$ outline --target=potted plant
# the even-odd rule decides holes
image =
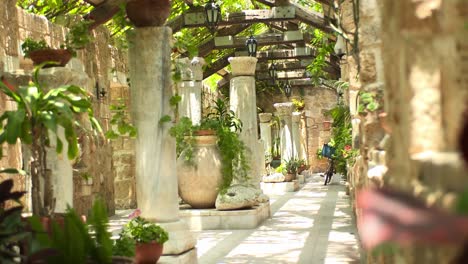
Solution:
[[[291,158],[288,160],[284,161],[284,167],[286,172],[285,177],[285,181],[288,182],[289,182],[296,179],[296,175],[298,167],[298,160],[295,158]]]
[[[60,46],[60,48],[56,49],[49,46],[44,39],[37,40],[27,37],[21,47],[25,57],[31,59],[34,65],[39,65],[45,62],[53,62],[43,67],[65,66],[73,56],[76,56],[76,50],[81,49],[93,40],[89,32],[89,25],[93,22],[83,21],[72,26],[66,36],[65,44]]]
[[[171,6],[170,0],[130,0],[126,5],[126,12],[129,19],[136,27],[153,27],[162,26],[166,21],[170,14]]]
[[[304,171],[308,169],[311,166],[307,165],[306,164],[306,160],[304,159],[300,159],[299,158],[297,166],[298,165],[297,173],[300,174]]]
[[[169,239],[168,234],[163,228],[140,217],[135,217],[125,225],[121,232],[118,240],[121,247],[123,247],[127,243],[126,250],[129,251],[132,244],[131,241],[133,240],[135,244],[135,264],[144,264],[149,263],[153,264],[157,262],[162,254],[163,248],[163,244]]]
[[[170,130],[171,135],[176,138],[178,159],[177,166],[179,185],[179,193],[182,199],[194,208],[214,208],[218,193],[222,192],[230,186],[234,177],[239,177],[240,181],[247,179],[247,172],[249,168],[245,154],[247,149],[235,131],[240,131],[242,127],[242,123],[235,115],[233,111],[229,110],[226,103],[222,99],[218,99],[211,108],[211,112],[202,119],[200,125],[193,125],[190,119],[186,117],[182,117]]]
[[[305,102],[304,102],[303,98],[298,99],[300,100],[294,99],[292,99],[292,102],[295,108],[296,113],[297,112],[301,112],[300,111],[304,110],[305,106]]]
[[[89,95],[83,88],[73,85],[66,85],[56,88],[52,88],[47,91],[41,86],[38,80],[40,67],[36,67],[33,77],[33,82],[28,86],[21,86],[11,90],[0,81],[0,91],[16,104],[16,109],[4,112],[0,117],[0,146],[4,143],[16,144],[19,139],[24,146],[30,149],[31,157],[26,157],[25,160],[31,161],[30,168],[32,194],[32,210],[35,215],[42,216],[50,216],[55,208],[53,183],[50,179],[51,172],[47,165],[46,150],[52,137],[56,137],[56,153],[61,153],[64,145],[58,134],[61,133],[59,127],[63,128],[68,148],[67,154],[69,159],[74,159],[79,155],[78,135],[78,124],[81,116],[83,120],[89,122],[94,130],[100,133],[102,132],[98,121],[94,118],[91,100]],[[0,159],[3,155],[0,147]]]

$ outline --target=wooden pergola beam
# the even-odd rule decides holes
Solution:
[[[230,52],[232,53],[227,54],[213,63],[212,63],[210,67],[203,71],[203,77],[204,79],[221,70],[229,64],[228,58],[230,57],[234,57],[235,56],[234,52]]]
[[[255,36],[257,43],[257,47],[265,46],[278,45],[298,43],[305,43],[310,41],[310,35],[304,34],[299,30],[297,31],[287,31],[282,33],[270,34],[266,34]],[[236,48],[245,49],[245,43],[248,37],[244,36],[223,36],[221,37],[215,37],[214,42],[215,45],[213,49],[221,49]]]

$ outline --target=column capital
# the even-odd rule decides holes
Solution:
[[[301,119],[302,113],[303,112],[293,112],[292,115],[292,122],[297,123],[299,123]]]
[[[233,76],[255,76],[256,64],[258,60],[258,59],[253,57],[243,56],[239,56],[241,57],[229,57],[228,60],[230,62]]]
[[[279,115],[280,116],[291,116],[293,109],[293,103],[291,102],[288,102],[284,103],[275,103],[273,106],[276,108]]]
[[[180,71],[181,73],[181,77],[182,81],[202,81],[203,79],[203,66],[206,64],[204,59],[200,57],[194,57],[191,61],[189,58],[186,57],[177,59],[177,67]]]
[[[259,113],[259,117],[260,123],[267,123],[271,121],[272,117],[273,114],[271,113]]]

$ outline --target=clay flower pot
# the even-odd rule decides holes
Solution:
[[[283,181],[287,182],[290,182],[296,179],[296,174],[294,173],[287,173],[285,176],[285,180]]]
[[[159,259],[162,254],[163,249],[163,245],[155,242],[154,241],[150,243],[137,243],[135,249],[135,256],[134,263],[137,264],[155,264]]]
[[[332,122],[330,121],[323,121],[323,129],[327,131],[330,130]]]
[[[137,27],[155,27],[164,25],[166,21],[170,14],[171,5],[170,0],[129,0],[126,6],[127,15],[130,21]]]
[[[64,49],[46,49],[42,50],[38,50],[30,52],[29,56],[33,62],[34,65],[40,65],[41,63],[48,62],[48,61],[57,63],[57,65],[48,65],[44,66],[44,68],[55,67],[63,67],[71,60],[72,56],[73,55],[71,51]]]

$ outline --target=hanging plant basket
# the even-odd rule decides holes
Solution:
[[[170,14],[171,5],[170,0],[129,0],[126,6],[127,15],[130,21],[137,27],[155,27],[164,25],[166,21]]]
[[[55,67],[64,67],[71,59],[73,55],[71,51],[66,49],[45,49],[43,50],[38,50],[30,52],[29,56],[33,62],[34,65],[39,65],[45,62],[55,62],[56,64],[57,65],[52,65],[52,64],[44,66],[44,68]]]

